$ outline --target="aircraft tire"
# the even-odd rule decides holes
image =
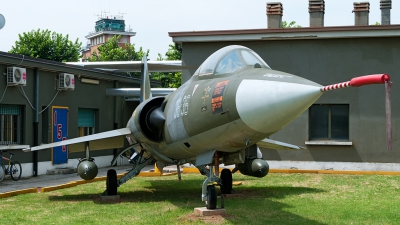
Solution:
[[[216,209],[217,203],[217,195],[216,190],[214,185],[208,185],[207,188],[207,195],[206,208],[209,209]]]
[[[221,172],[220,178],[221,180],[221,184],[222,184],[220,188],[221,192],[221,194],[231,194],[232,192],[232,174],[231,170],[224,168]]]
[[[113,169],[111,169],[107,171],[107,179],[106,181],[107,195],[117,195],[117,174],[115,170]]]

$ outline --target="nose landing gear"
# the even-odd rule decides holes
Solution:
[[[206,194],[207,200],[205,201],[207,210],[208,209],[216,209],[217,205],[217,196],[216,189],[214,185],[208,185]]]
[[[217,177],[213,172],[213,167],[211,164],[207,170],[205,166],[199,166],[197,167],[202,174],[207,176],[203,183],[202,188],[202,199],[206,204],[207,209],[217,209],[217,194],[216,189],[214,183],[215,181],[221,188],[221,199],[220,197],[221,204],[221,208],[224,208],[224,194],[228,194],[231,193],[232,187],[232,174],[230,170],[226,169],[222,170],[221,174],[221,178]]]

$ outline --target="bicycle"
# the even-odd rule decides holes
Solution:
[[[5,175],[10,175],[11,177],[14,181],[18,181],[20,178],[22,173],[22,169],[21,164],[17,161],[12,161],[12,156],[16,154],[10,152],[10,157],[8,158],[3,156],[1,151],[0,153],[1,158],[0,163],[0,182],[4,179]],[[3,159],[4,160],[8,161],[8,165],[4,165],[3,163]]]

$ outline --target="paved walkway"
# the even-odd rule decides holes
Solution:
[[[71,181],[75,181],[82,180],[75,172],[71,174],[66,174],[46,175],[42,175],[35,177],[23,177],[17,181],[12,180],[10,176],[6,175],[5,179],[0,183],[0,193],[3,193],[18,190],[41,187],[47,187],[65,184]],[[115,169],[118,175],[125,172],[133,166],[127,165],[123,165],[125,166],[109,167],[99,168],[98,177],[106,176],[108,169]],[[153,164],[145,167],[142,171],[148,171],[154,168]]]

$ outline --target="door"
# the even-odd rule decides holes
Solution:
[[[52,130],[53,134],[52,136],[53,142],[57,142],[68,139],[68,123],[69,111],[68,107],[59,107],[55,106],[53,107],[52,108],[53,128]],[[68,162],[68,146],[61,146],[57,147],[53,148],[52,160],[54,165],[63,164]]]

